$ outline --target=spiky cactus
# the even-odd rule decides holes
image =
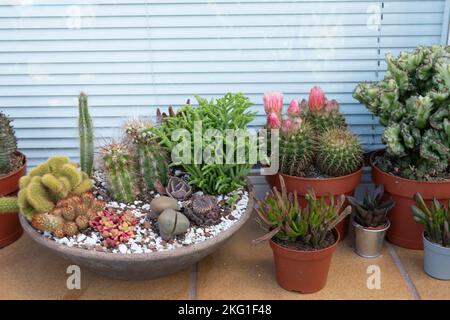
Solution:
[[[363,104],[379,118],[380,122],[385,128],[381,141],[386,145],[386,156],[379,161],[380,169],[396,173],[406,178],[421,180],[432,180],[436,178],[448,178],[450,174],[450,112],[448,107],[450,103],[450,46],[440,46],[436,45],[431,47],[419,47],[411,52],[401,52],[397,59],[390,54],[385,55],[388,69],[383,80],[377,83],[360,83],[355,89],[353,97]]]
[[[89,113],[88,106],[88,100],[86,95],[82,92],[81,92],[78,99],[79,103],[79,123],[78,123],[80,143],[80,159],[81,169],[89,176],[93,175],[92,174],[94,155],[94,141],[93,126],[91,117]]]
[[[0,213],[4,213],[17,212],[19,211],[19,209],[17,201],[17,197],[1,197],[0,200]]]
[[[360,168],[362,164],[363,152],[357,137],[346,129],[338,128],[334,128],[328,130],[323,133],[317,143],[316,164],[320,171],[331,176],[343,176],[354,172]]]
[[[134,201],[138,193],[138,182],[136,176],[136,170],[132,153],[128,147],[124,143],[118,142],[114,142],[102,147],[101,154],[104,171],[108,179],[108,186],[114,197],[117,201],[121,201],[129,203]]]
[[[81,194],[91,189],[93,185],[92,182],[86,174],[78,169],[77,166],[67,157],[58,156],[51,157],[45,162],[32,169],[26,176],[21,177],[19,184],[20,189],[17,200],[21,213],[30,221],[35,213],[45,213],[53,209],[58,201],[70,195],[76,195]]]
[[[0,112],[0,174],[6,174],[14,170],[14,162],[17,156],[17,142],[14,130],[11,124],[11,120],[2,112]]]

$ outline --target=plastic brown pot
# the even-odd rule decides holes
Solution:
[[[0,213],[0,248],[6,247],[8,245],[19,239],[23,232],[23,230],[19,221],[18,212],[9,212],[7,213]],[[23,165],[17,170],[6,175],[0,176],[0,196],[14,195],[18,191],[19,187],[19,180],[26,172],[26,159],[23,155]]]
[[[281,246],[270,240],[270,245],[273,251],[276,274],[278,284],[283,288],[289,291],[297,291],[303,293],[311,293],[319,291],[325,287],[327,279],[332,256],[336,249],[340,237],[337,229],[334,229],[336,240],[334,244],[324,249],[313,251],[300,251],[291,249]]]
[[[296,191],[299,196],[300,203],[302,207],[306,206],[306,202],[305,197],[309,190],[313,189],[317,197],[323,197],[329,201],[331,193],[334,197],[336,201],[341,194],[353,196],[356,188],[360,182],[362,175],[362,167],[359,170],[351,174],[345,176],[330,178],[308,178],[292,176],[280,173],[275,175],[266,176],[266,180],[271,187],[275,186],[278,190],[280,187],[279,175],[283,176],[286,186],[287,192],[292,192]],[[350,215],[336,226],[341,236],[341,241],[347,236]],[[342,210],[346,207],[347,203],[344,203]]]
[[[372,153],[370,159],[372,170],[372,179],[374,183],[384,185],[385,192],[384,197],[392,199],[395,203],[394,208],[390,210],[389,215],[391,226],[387,232],[387,239],[392,243],[401,247],[418,250],[423,250],[423,243],[422,234],[424,229],[423,225],[415,222],[411,210],[411,206],[415,204],[414,195],[418,191],[429,205],[434,197],[443,203],[450,198],[450,180],[441,182],[426,182],[407,179],[395,176],[382,171],[374,163],[375,156],[381,155],[385,152],[382,150]]]

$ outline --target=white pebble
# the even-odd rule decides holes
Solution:
[[[119,252],[123,254],[127,253],[127,249],[126,245],[122,244],[120,244],[118,248],[118,250],[121,251]]]

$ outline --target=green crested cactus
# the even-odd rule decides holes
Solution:
[[[316,163],[317,168],[327,175],[334,176],[343,176],[354,172],[361,167],[363,158],[363,151],[357,137],[346,129],[338,128],[334,128],[326,131],[322,134],[317,144]]]
[[[138,193],[138,182],[136,176],[136,170],[132,153],[128,147],[123,143],[112,142],[110,144],[103,146],[101,155],[104,171],[107,177],[109,188],[115,200],[129,203],[134,201]]]
[[[19,211],[18,200],[17,202],[17,197],[1,197],[0,200],[0,213],[4,213],[17,212]]]
[[[125,125],[125,131],[131,143],[134,150],[136,166],[139,171],[139,177],[141,181],[141,185],[144,191],[150,191],[155,189],[155,183],[159,181],[164,186],[168,184],[169,168],[166,152],[152,139],[152,134],[150,130],[152,126],[151,122],[135,121],[131,121]]]
[[[424,180],[432,180],[438,178],[448,178],[450,174],[450,111],[448,107],[450,103],[450,46],[419,47],[411,52],[402,52],[397,59],[390,54],[385,55],[388,69],[383,80],[377,83],[359,83],[354,92],[353,97],[365,105],[375,115],[379,117],[380,122],[385,128],[381,141],[386,145],[386,156],[378,161],[380,169],[391,172],[397,172],[400,176],[411,179]]]
[[[86,173],[89,177],[92,175],[94,156],[94,139],[93,126],[91,117],[89,113],[87,97],[82,91],[79,96],[79,114],[78,123],[80,143],[80,163],[82,171]]]
[[[90,190],[93,186],[92,182],[86,174],[78,169],[76,164],[72,163],[68,157],[56,156],[58,157],[51,157],[45,162],[32,169],[29,174],[20,178],[19,183],[20,189],[17,200],[21,213],[30,221],[35,213],[45,213],[54,208],[56,203],[69,195],[78,195]]]
[[[293,129],[289,131],[281,133],[279,143],[279,152],[280,170],[282,173],[294,176],[301,176],[304,171],[312,164],[314,157],[316,141],[313,128],[307,123],[302,123],[298,129]]]
[[[17,156],[17,142],[14,130],[11,124],[11,120],[2,112],[0,112],[0,174],[6,174],[14,170],[14,163]]]

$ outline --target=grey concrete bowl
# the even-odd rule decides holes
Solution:
[[[138,280],[151,279],[165,276],[189,267],[215,251],[236,232],[238,231],[249,218],[253,210],[253,200],[250,194],[247,208],[244,214],[231,227],[212,238],[200,243],[176,249],[159,252],[130,254],[110,253],[100,252],[78,248],[69,247],[44,237],[32,227],[26,219],[21,215],[20,221],[25,232],[35,241],[49,250],[69,260],[78,266],[87,268],[106,277],[124,280]]]

